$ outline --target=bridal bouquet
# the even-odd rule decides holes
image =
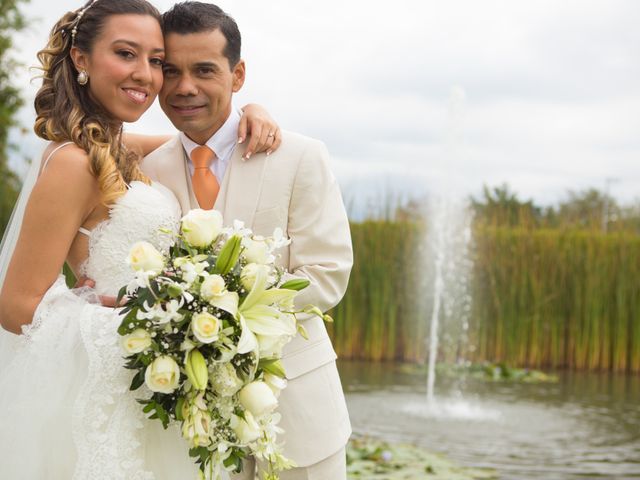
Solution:
[[[220,479],[223,470],[240,472],[243,458],[250,454],[267,464],[266,480],[279,479],[278,472],[295,465],[282,455],[282,446],[277,441],[279,413],[275,412],[279,393],[287,385],[281,360],[283,347],[299,332],[306,336],[295,315],[303,312],[321,316],[329,321],[318,308],[310,306],[301,311],[294,310],[293,298],[310,283],[302,278],[281,283],[284,271],[275,265],[275,251],[289,242],[278,229],[271,238],[255,236],[238,221],[230,228],[224,229],[222,216],[218,211],[192,210],[182,219],[181,228],[168,255],[164,255],[147,242],[138,242],[132,247],[127,261],[135,272],[135,279],[120,290],[119,299],[128,298],[121,313],[124,317],[118,331],[126,354],[126,367],[136,372],[131,384],[131,391],[146,385],[153,395],[138,401],[149,418],[159,420],[165,428],[176,422],[190,447],[189,453],[199,467],[201,479]]]

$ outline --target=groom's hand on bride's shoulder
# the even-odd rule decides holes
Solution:
[[[119,306],[123,306],[127,299],[123,299],[118,305],[116,296],[97,295],[102,306],[114,308]],[[95,281],[87,277],[83,276],[79,278],[74,286],[74,289],[85,288],[95,288]]]

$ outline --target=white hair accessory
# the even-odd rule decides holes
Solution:
[[[92,0],[90,4],[89,4],[78,12],[76,19],[74,20],[74,24],[72,30],[71,28],[72,46],[75,42],[75,38],[77,33],[77,28],[82,18],[86,11],[90,9],[96,2],[98,0]]]

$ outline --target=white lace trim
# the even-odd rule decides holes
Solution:
[[[81,335],[89,359],[87,379],[81,388],[75,402],[72,425],[72,434],[78,453],[78,459],[73,480],[155,480],[154,474],[144,469],[144,453],[140,439],[140,431],[144,426],[145,420],[140,407],[135,400],[135,393],[127,391],[131,380],[130,372],[122,367],[123,355],[116,332],[121,319],[113,310],[88,304],[81,317],[85,319],[80,326]]]
[[[86,372],[73,402],[70,430],[76,454],[72,480],[156,480],[155,475],[146,469],[144,446],[141,441],[144,436],[145,419],[140,406],[136,401],[136,393],[128,391],[132,374],[122,366],[124,360],[117,333],[121,318],[115,310],[89,302],[92,292],[85,293],[67,290],[63,277],[59,277],[38,306],[32,323],[24,328],[24,334],[21,338],[22,355],[27,354],[34,365],[47,365],[51,349],[56,349],[58,345],[67,345],[63,348],[70,356],[73,349],[82,348],[86,354]],[[55,386],[49,385],[46,391]]]

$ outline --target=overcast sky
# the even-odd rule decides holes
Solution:
[[[265,105],[284,128],[324,140],[333,155],[332,166],[348,198],[372,198],[397,193],[418,195],[444,188],[476,193],[485,185],[507,183],[524,199],[529,198],[546,205],[564,198],[568,189],[605,188],[625,203],[640,198],[640,3],[636,0],[522,0],[376,1],[299,0],[237,1],[217,2],[237,20],[241,30],[248,77],[236,103],[257,102]],[[35,65],[35,52],[45,44],[47,31],[64,11],[79,8],[81,1],[32,0],[23,9],[33,23],[16,40],[18,58],[28,65]],[[139,122],[128,129],[145,133],[171,133],[173,129],[156,104]],[[39,82],[29,83],[30,75],[25,66],[16,76],[29,100],[20,117],[29,128],[34,120],[30,102]],[[28,156],[41,149],[31,134],[19,139]],[[159,0],[152,2],[163,11],[174,2]]]

